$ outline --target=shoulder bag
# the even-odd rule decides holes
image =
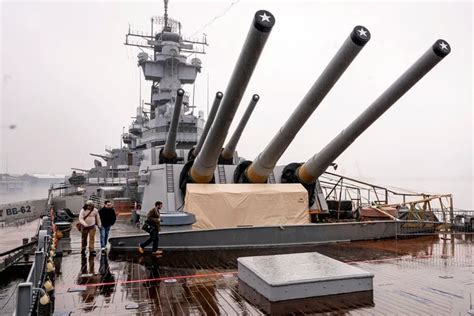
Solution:
[[[83,226],[79,221],[77,224],[76,222],[76,227],[78,231],[82,231]],[[88,216],[92,213],[94,209],[92,209],[84,218],[84,220],[86,220]]]

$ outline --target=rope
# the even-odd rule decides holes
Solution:
[[[191,37],[192,37],[199,33],[212,24],[213,22],[222,17],[236,4],[241,0],[237,0],[233,2],[221,13],[213,18],[199,29],[190,36]]]
[[[11,292],[10,295],[5,303],[0,309],[0,310],[4,310],[5,306],[6,307],[10,300],[13,296],[14,293],[16,293],[16,291],[18,287],[18,286],[21,282],[20,281],[16,283],[15,286]]]

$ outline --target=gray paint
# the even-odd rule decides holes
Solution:
[[[168,250],[172,249],[179,250],[224,249],[236,249],[278,247],[301,245],[309,245],[323,243],[343,241],[368,240],[386,238],[394,238],[400,231],[399,225],[401,221],[376,221],[370,222],[339,223],[273,226],[257,227],[244,227],[204,230],[195,230],[178,232],[160,233],[160,247]],[[114,251],[126,251],[136,249],[136,245],[149,235],[139,235],[109,238],[111,246]]]
[[[192,169],[201,176],[211,178],[216,168],[218,159],[228,131],[246,88],[271,31],[259,31],[255,25],[256,16],[253,21],[226,90],[219,111],[201,151],[196,158]],[[274,18],[272,14],[269,15]]]
[[[169,129],[168,134],[165,145],[163,149],[162,155],[167,158],[171,158],[176,157],[176,141],[178,125],[179,119],[181,115],[181,111],[183,100],[184,90],[178,89],[175,102],[173,113],[171,120]]]
[[[309,159],[304,165],[304,170],[313,177],[313,181],[317,179],[338,156],[353,143],[358,136],[359,136],[413,86],[427,73],[445,57],[435,53],[434,48],[438,41],[432,46],[407,70],[384,92],[358,117],[344,130],[337,136],[318,153]]]
[[[71,210],[74,214],[79,214],[79,212],[84,205],[85,201],[83,195],[75,195],[71,196],[63,196],[53,197],[52,204],[53,202],[53,207],[58,210],[63,208],[67,208]]]
[[[238,258],[238,278],[269,300],[273,302],[322,296],[373,290],[373,279],[374,275],[361,269],[328,257],[315,252],[304,253]]]
[[[223,95],[221,91],[217,92],[207,120],[204,127],[202,134],[195,148],[193,153],[194,157],[196,157],[200,151],[202,147],[214,120],[220,105]]]
[[[223,158],[228,159],[232,159],[237,145],[244,130],[256,105],[259,100],[259,96],[256,94],[254,94],[236,129],[232,135],[230,139],[224,148],[221,154]]]
[[[19,202],[11,203],[4,204],[0,205],[0,222],[9,222],[21,219],[32,218],[36,218],[42,215],[46,215],[47,199],[40,199],[36,200],[28,200]]]
[[[265,148],[254,161],[250,167],[257,175],[266,179],[273,170],[276,164],[304,124],[319,105],[361,50],[364,47],[355,43],[352,38],[355,30],[353,30],[336,54],[331,60],[327,66],[285,123],[276,134]],[[248,179],[251,181],[258,181],[256,180]]]

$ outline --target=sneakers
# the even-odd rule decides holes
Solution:
[[[106,251],[106,247],[102,247],[101,250],[102,253],[105,253]]]
[[[143,254],[145,250],[144,249],[144,248],[139,245],[138,250],[139,253]]]
[[[163,252],[160,250],[158,250],[154,252],[153,251],[152,255],[162,255]]]
[[[96,251],[94,250],[90,250],[92,251],[89,251],[90,256],[91,256],[95,257],[96,255]]]

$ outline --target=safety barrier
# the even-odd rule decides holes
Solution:
[[[56,242],[54,237],[55,233],[55,226],[53,222],[54,217],[53,210],[50,208],[50,214],[42,218],[37,235],[37,245],[32,266],[25,282],[19,284],[17,291],[17,300],[16,309],[14,315],[20,316],[33,315],[47,315],[51,314],[53,309],[52,305],[53,303],[48,293],[54,289],[54,265],[52,259],[55,253]]]

